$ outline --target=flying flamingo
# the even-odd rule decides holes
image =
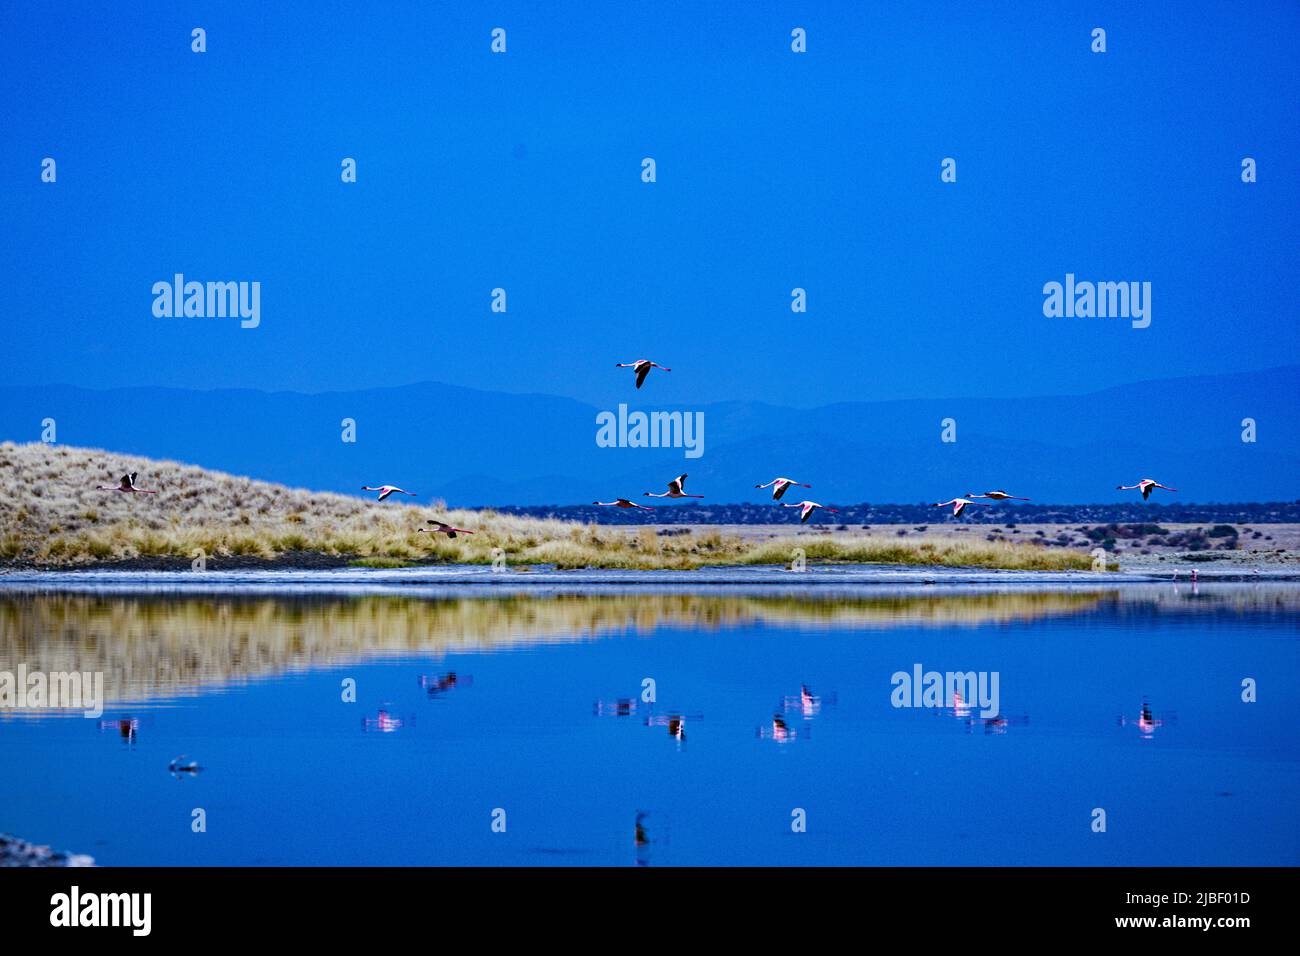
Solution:
[[[421,533],[425,532],[433,534],[440,533],[446,534],[449,539],[456,537],[458,533],[474,534],[475,532],[470,530],[457,528],[441,521],[430,521],[432,527],[417,529],[417,533]]]
[[[383,501],[393,493],[399,493],[409,495],[415,497],[416,493],[410,492],[395,486],[386,484],[378,487],[362,486],[361,490],[370,491],[376,491],[380,492],[377,499],[379,501]]]
[[[668,483],[668,491],[663,493],[655,493],[645,492],[645,496],[664,498],[703,498],[703,495],[698,495],[686,494],[684,491],[684,482],[688,475],[682,474]]]
[[[934,503],[932,507],[943,507],[949,505],[953,505],[953,517],[959,517],[967,505],[991,506],[986,503],[973,501],[967,498],[955,498],[948,501]]]
[[[1148,499],[1153,489],[1158,488],[1175,492],[1179,489],[1169,487],[1159,483],[1152,479],[1144,478],[1134,485],[1130,486],[1117,486],[1117,490],[1132,490],[1136,489],[1140,490],[1144,501]]]
[[[635,369],[636,379],[636,389],[641,388],[651,368],[658,368],[669,373],[671,369],[645,359],[641,359],[628,363],[616,363],[616,367],[629,367]]]
[[[593,505],[604,506],[611,506],[623,508],[641,508],[647,510],[654,510],[653,508],[635,503],[625,498],[618,498],[609,502],[593,501]]]
[[[815,502],[805,500],[798,503],[785,503],[782,507],[791,508],[802,508],[801,523],[806,523],[814,511],[819,508],[831,513],[838,513],[838,509],[833,509]]]
[[[138,473],[133,472],[131,473],[122,475],[118,486],[106,486],[104,485],[96,486],[96,490],[105,490],[128,493],[137,493],[152,494],[159,493],[155,490],[150,490],[140,489],[135,487],[135,481]]]
[[[762,489],[769,487],[773,488],[772,496],[773,500],[780,500],[787,490],[792,486],[802,487],[811,489],[812,485],[797,482],[791,479],[780,477],[764,484],[756,485],[755,488]]]
[[[1022,500],[1029,501],[1029,498],[1011,495],[1002,490],[988,491],[984,494],[967,493],[966,497],[971,499],[978,498],[986,498],[996,500]]]

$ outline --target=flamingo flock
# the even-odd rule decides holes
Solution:
[[[807,523],[818,509],[831,514],[839,513],[837,509],[809,500],[786,504],[780,500],[791,487],[811,489],[813,485],[785,477],[777,477],[753,487],[762,490],[772,488],[772,500],[787,508],[800,509],[800,523]],[[1012,500],[1031,501],[1028,497],[1013,495],[1002,489],[995,489],[979,494],[969,491],[965,496],[934,503],[932,507],[952,507],[952,516],[958,519],[969,506],[989,506],[994,500],[999,502]],[[616,363],[617,368],[633,368],[635,375],[635,387],[641,390],[652,368],[667,372],[671,369],[646,359],[639,359],[632,362]],[[645,497],[678,499],[685,498],[703,499],[704,495],[688,494],[683,490],[687,474],[682,474],[668,483],[666,492],[644,492]],[[1149,479],[1142,479],[1137,485],[1117,486],[1121,490],[1140,489],[1144,500],[1148,499],[1153,488],[1160,488],[1170,491],[1178,490]],[[620,498],[609,501],[593,501],[595,506],[650,510],[650,506],[638,504],[627,498]]]
[[[951,507],[953,517],[958,519],[969,506],[990,506],[990,502],[974,500],[982,498],[997,501],[1017,500],[1028,501],[1033,499],[1010,494],[1003,490],[993,490],[980,494],[969,492],[965,496],[932,503],[931,507]],[[704,499],[704,495],[685,493],[684,486],[688,475],[684,473],[667,482],[667,490],[663,492],[644,492],[645,497],[676,499]],[[839,510],[811,500],[805,500],[793,503],[780,502],[783,508],[800,508],[800,522],[806,524],[817,510],[838,515]],[[137,472],[121,475],[118,486],[100,485],[95,489],[123,493],[158,494],[158,489],[142,489],[135,486]],[[811,484],[797,482],[789,478],[779,477],[765,483],[754,485],[756,489],[772,488],[772,499],[778,502],[790,487],[812,488]],[[475,534],[473,530],[456,527],[440,520],[429,520],[429,527],[418,528],[417,533],[444,534],[451,540],[462,534]],[[1144,500],[1148,500],[1153,489],[1158,488],[1173,492],[1178,490],[1146,477],[1134,485],[1119,485],[1116,490],[1139,490]],[[629,509],[655,510],[651,507],[622,497],[607,501],[592,501],[595,506]],[[394,494],[416,495],[395,485],[362,486],[363,491],[378,491],[377,501],[382,501]]]
[[[799,508],[801,523],[806,524],[817,511],[838,515],[838,509],[807,499],[792,503],[781,501],[791,487],[811,489],[813,485],[786,477],[776,477],[766,482],[754,485],[755,489],[764,490],[771,488],[771,499],[785,508]],[[1028,497],[1013,495],[1001,488],[980,493],[968,492],[964,495],[932,503],[932,507],[941,508],[952,507],[952,518],[959,518],[969,506],[988,507],[994,501],[1031,501]],[[643,497],[674,499],[704,499],[704,495],[688,493],[684,489],[688,475],[684,473],[669,481],[664,492],[644,492]],[[614,363],[616,368],[633,368],[636,389],[642,389],[652,368],[671,373],[672,369],[647,359],[638,359],[631,362]],[[121,475],[117,485],[98,485],[95,490],[140,494],[158,494],[158,489],[145,489],[136,487],[137,472]],[[453,539],[462,534],[475,534],[473,530],[456,527],[441,520],[430,520],[427,527],[418,528],[418,533],[441,534]],[[1155,488],[1175,493],[1178,489],[1144,477],[1135,484],[1116,486],[1116,490],[1138,490],[1146,502]],[[360,490],[377,493],[377,501],[384,501],[395,494],[417,497],[416,493],[393,484],[384,484],[377,486],[363,485]],[[651,506],[640,504],[626,497],[617,497],[609,501],[593,500],[595,506],[628,509],[655,510]]]

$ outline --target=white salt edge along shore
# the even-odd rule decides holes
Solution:
[[[776,566],[730,566],[689,570],[567,570],[541,569],[497,571],[483,565],[449,566],[384,569],[365,568],[168,571],[61,570],[57,571],[0,570],[0,591],[56,591],[213,593],[217,592],[270,593],[411,593],[415,591],[558,590],[649,589],[762,589],[906,587],[988,587],[1065,588],[1191,582],[1193,570],[1201,583],[1300,582],[1300,568],[1263,566],[1259,569],[1189,565],[1150,567],[1106,572],[1010,570],[950,567],[812,565],[803,573]]]

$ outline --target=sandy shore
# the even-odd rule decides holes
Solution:
[[[1163,523],[1156,532],[1142,530],[1145,526],[1131,524],[1117,525],[1120,534],[1107,533],[1103,525],[1021,524],[962,524],[942,522],[928,525],[898,524],[857,527],[827,524],[792,527],[787,524],[769,525],[662,526],[667,534],[675,527],[709,528],[754,541],[795,536],[895,537],[910,541],[1005,541],[1025,542],[1036,538],[1049,548],[1068,548],[1089,551],[1103,546],[1112,560],[1119,560],[1121,570],[1151,570],[1166,572],[1174,568],[1199,569],[1201,574],[1212,573],[1210,567],[1231,568],[1233,573],[1249,572],[1253,568],[1292,568],[1300,572],[1300,524],[1233,525],[1234,535],[1209,536],[1215,526]]]

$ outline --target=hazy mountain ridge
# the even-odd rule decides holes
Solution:
[[[39,440],[44,418],[54,418],[58,442],[186,461],[284,484],[357,493],[360,485],[391,482],[458,505],[567,505],[660,491],[672,476],[688,472],[687,490],[716,503],[766,500],[752,485],[782,474],[814,485],[808,496],[823,502],[920,502],[998,486],[1043,502],[1104,502],[1125,500],[1114,486],[1150,476],[1179,488],[1181,501],[1288,501],[1300,497],[1300,421],[1296,415],[1300,365],[1259,372],[1140,382],[1087,394],[1018,400],[966,398],[840,403],[804,410],[740,401],[685,407],[654,402],[653,380],[639,393],[618,379],[604,408],[561,397],[484,392],[432,382],[352,392],[306,393],[239,389],[207,391],[142,387],[99,391],[69,386],[0,388],[0,440]],[[621,402],[631,409],[704,412],[704,455],[689,460],[682,449],[602,448],[595,443],[597,412],[616,411]],[[1244,417],[1257,420],[1258,442],[1240,441]],[[941,442],[942,420],[956,420],[957,442]],[[343,419],[356,421],[356,443],[342,442]]]

